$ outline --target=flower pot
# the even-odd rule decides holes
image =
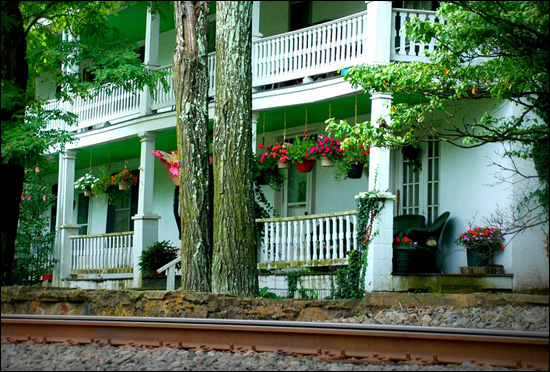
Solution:
[[[282,163],[279,159],[277,162],[277,164],[279,169],[289,169],[291,167],[291,163],[289,161],[283,162]]]
[[[84,191],[84,195],[88,197],[92,196],[94,195],[92,190],[90,189],[85,189]]]
[[[303,160],[302,163],[298,162],[296,162],[296,166],[299,171],[302,172],[311,172],[315,164],[315,161],[313,160]]]
[[[405,246],[401,247],[393,247],[393,273],[411,273],[415,272],[418,267],[416,254],[418,250],[414,247],[407,247]]]
[[[333,167],[334,165],[333,161],[332,160],[325,157],[322,157],[321,160],[321,166],[326,167]]]
[[[467,262],[468,266],[488,266],[491,262],[493,257],[489,254],[489,251],[485,252],[475,249],[467,249]]]
[[[348,172],[348,178],[357,179],[361,178],[362,177],[364,164],[362,164],[350,163],[351,168]]]
[[[121,182],[117,185],[119,186],[119,190],[128,190],[130,186],[129,185],[127,182]]]

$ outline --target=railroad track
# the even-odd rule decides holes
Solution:
[[[136,317],[18,315],[1,314],[1,343],[31,342],[40,343],[64,343],[73,345],[94,344],[127,345],[139,347],[169,347],[190,349],[268,352],[281,352],[290,354],[317,355],[322,359],[343,360],[353,357],[355,362],[370,363],[398,362],[416,364],[461,364],[466,361],[478,366],[488,365],[512,368],[547,371],[549,367],[549,334],[544,332],[532,332],[462,328],[375,325],[361,324],[273,321]]]

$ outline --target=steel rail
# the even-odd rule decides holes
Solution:
[[[416,364],[461,364],[466,361],[479,366],[487,365],[538,370],[549,370],[549,334],[543,332],[437,327],[376,325],[368,324],[241,320],[142,317],[76,316],[61,316],[1,314],[1,331],[2,343],[19,342],[129,345],[147,347],[157,347],[161,346],[190,349],[242,351],[253,350],[260,352],[285,352],[290,354],[317,355],[323,359],[343,360],[354,357],[356,363],[398,362]]]

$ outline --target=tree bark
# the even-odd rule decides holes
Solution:
[[[212,272],[212,284],[214,292],[243,296],[256,296],[258,292],[257,261],[255,232],[253,183],[251,175],[252,145],[251,113],[252,105],[251,87],[252,83],[251,58],[252,44],[251,30],[252,24],[252,1],[218,1],[216,11],[217,28],[216,35],[216,105],[213,154],[214,158],[214,246]]]
[[[208,27],[209,1],[175,1],[176,44],[173,61],[173,78],[176,100],[178,146],[180,170],[179,181],[181,227],[182,289],[192,291],[211,292],[212,235],[212,211],[210,191],[212,181],[209,166],[208,141],[208,67],[207,63],[208,51]]]
[[[2,91],[3,99],[9,100],[10,104],[2,104],[1,117],[1,132],[16,127],[23,127],[24,114],[26,105],[26,92],[28,77],[28,64],[26,58],[27,43],[24,31],[22,17],[19,7],[19,1],[1,1],[2,20],[1,41],[1,65]],[[2,218],[0,225],[0,241],[2,256],[2,286],[13,285],[12,273],[15,249],[15,242],[19,217],[21,197],[24,179],[24,158],[11,158],[6,161],[3,153],[0,169],[2,176],[10,182],[4,182],[1,214]],[[8,98],[8,88],[10,93],[10,98]]]

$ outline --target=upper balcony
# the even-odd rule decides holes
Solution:
[[[253,93],[276,89],[286,86],[316,81],[336,75],[338,71],[365,62],[368,51],[367,32],[368,12],[364,11],[356,14],[314,26],[253,41],[252,60],[252,77]],[[100,89],[93,98],[76,98],[72,105],[58,101],[49,101],[45,108],[50,110],[55,108],[70,111],[78,115],[78,125],[69,129],[75,132],[81,132],[127,120],[148,114],[174,110],[175,106],[173,86],[171,78],[167,78],[171,89],[165,93],[160,84],[156,87],[154,96],[150,98],[147,92],[135,90],[129,92],[120,87],[110,94]],[[434,51],[434,42],[425,44],[412,42],[406,36],[404,26],[415,17],[432,22],[439,22],[434,11],[428,11],[408,9],[392,9],[389,31],[391,35],[389,49],[390,61],[424,61],[426,51]],[[211,53],[208,58],[209,80],[209,96],[215,97],[215,53]],[[66,127],[63,121],[51,121],[47,129]],[[171,70],[171,66],[165,66],[160,69]]]

